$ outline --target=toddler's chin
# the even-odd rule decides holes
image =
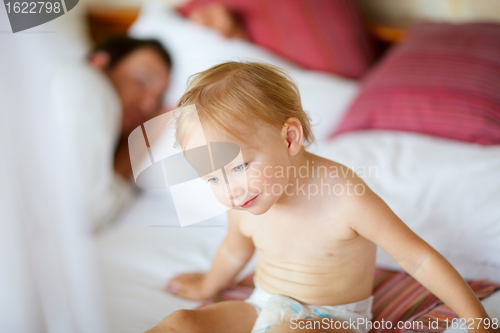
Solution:
[[[261,215],[267,212],[270,209],[262,209],[258,207],[251,207],[246,209],[244,210],[246,210],[253,215]]]
[[[242,206],[228,207],[230,208],[241,211],[246,211],[254,215],[260,215],[266,213],[269,209],[270,208],[264,209],[258,205],[253,205],[250,207],[246,208],[240,207]]]
[[[254,215],[261,215],[266,213],[270,210],[274,203],[265,202],[265,200],[261,200],[261,201],[257,203],[257,202],[253,205],[247,208],[241,208],[239,209],[245,210]],[[264,199],[266,198],[262,198],[260,199]]]

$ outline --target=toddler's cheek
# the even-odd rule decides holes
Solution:
[[[232,208],[232,204],[229,195],[228,191],[228,187],[224,184],[219,184],[217,188],[212,190],[216,198],[220,203],[229,208]]]

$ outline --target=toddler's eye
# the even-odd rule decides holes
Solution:
[[[220,180],[216,177],[214,177],[209,179],[208,178],[207,183],[217,184],[219,181]]]
[[[246,163],[239,165],[234,168],[233,167],[233,171],[237,172],[241,172],[245,170],[248,164],[249,163]]]

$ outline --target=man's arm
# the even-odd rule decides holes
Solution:
[[[409,274],[440,299],[469,324],[475,321],[471,328],[476,328],[480,322],[475,318],[489,318],[484,308],[466,282],[447,260],[429,245],[409,229],[392,211],[382,200],[365,185],[367,189],[363,195],[355,197],[351,202],[356,209],[352,209],[353,214],[350,219],[351,226],[358,234],[379,246],[391,256]],[[476,331],[483,331],[482,326]]]
[[[119,174],[122,178],[128,181],[132,180],[133,173],[132,166],[130,158],[129,147],[128,139],[131,132],[122,132],[118,143],[115,150],[114,157],[114,169],[115,173]],[[154,118],[162,114],[169,112],[174,108],[165,106],[155,112],[148,118],[144,118],[142,123],[138,124],[139,127],[145,122]],[[150,138],[148,136],[148,146],[154,142],[149,142]],[[147,153],[143,158],[148,158]]]
[[[122,137],[119,142],[115,151],[114,160],[114,171],[127,181],[130,181],[132,176],[132,168],[129,153],[128,138]]]

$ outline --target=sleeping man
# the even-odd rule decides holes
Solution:
[[[128,148],[126,140],[133,129],[167,109],[163,109],[162,104],[163,96],[168,86],[170,71],[172,64],[170,56],[158,41],[134,39],[129,37],[123,37],[110,40],[94,49],[89,56],[90,65],[104,74],[112,85],[121,102],[122,116],[120,141],[115,160],[115,170],[124,177],[129,178],[132,172],[128,156]]]
[[[157,40],[142,40],[125,37],[121,37],[109,41],[93,50],[85,62],[61,66],[51,82],[51,89],[58,119],[64,127],[75,152],[76,163],[83,188],[82,198],[86,200],[94,229],[112,220],[130,198],[132,193],[132,188],[128,181],[132,173],[128,151],[127,137],[133,129],[162,112],[162,98],[168,86],[171,66],[170,56]]]
[[[302,108],[298,88],[283,70],[267,64],[230,62],[215,66],[196,75],[179,101],[178,107],[196,105],[195,112],[181,111],[177,119],[176,139],[191,164],[200,158],[190,153],[203,142],[224,142],[240,147],[241,157],[224,166],[222,171],[215,169],[216,161],[212,156],[212,168],[200,174],[220,202],[231,209],[228,213],[228,232],[216,255],[211,268],[207,273],[182,274],[169,281],[168,290],[180,296],[198,300],[211,298],[230,285],[256,251],[255,292],[245,301],[226,301],[207,306],[200,309],[175,311],[148,332],[209,332],[226,333],[345,332],[368,333],[373,299],[372,292],[376,249],[378,245],[394,258],[401,267],[453,310],[476,332],[494,332],[490,319],[476,296],[465,281],[446,259],[409,229],[392,211],[353,171],[342,165],[307,152],[303,146],[313,141],[309,117]],[[203,133],[195,130],[198,123],[203,127]]]

